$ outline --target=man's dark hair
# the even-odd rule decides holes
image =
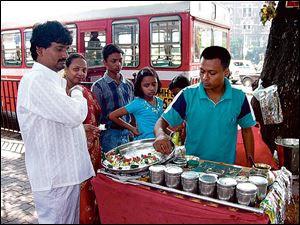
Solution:
[[[212,46],[205,48],[202,53],[200,57],[200,60],[202,57],[207,60],[213,59],[217,59],[216,58],[220,59],[222,65],[224,69],[228,68],[230,64],[231,57],[230,54],[226,48],[218,46]]]
[[[30,38],[31,45],[30,49],[33,60],[36,61],[38,55],[36,50],[37,47],[41,47],[46,48],[50,47],[52,42],[58,43],[66,45],[71,45],[73,40],[72,36],[70,31],[59,22],[57,21],[48,21],[42,24],[36,24],[33,26],[32,35],[31,40]]]
[[[114,44],[110,44],[106,45],[103,49],[102,53],[103,55],[103,59],[106,61],[109,56],[110,55],[114,53],[121,53],[123,56],[124,52],[123,51],[118,45]]]
[[[67,68],[68,67],[69,67],[74,59],[76,59],[80,58],[86,61],[85,57],[81,54],[79,53],[71,53],[66,60],[65,64]]]
[[[161,87],[161,83],[157,73],[153,68],[149,67],[146,67],[144,68],[138,72],[134,85],[134,95],[143,98],[144,96],[144,94],[141,87],[141,83],[144,77],[149,76],[153,76],[157,79],[158,85],[158,89],[156,94],[160,92]]]
[[[171,90],[177,88],[183,89],[184,88],[190,85],[190,82],[188,78],[181,74],[173,78],[170,84],[169,85],[169,89]]]

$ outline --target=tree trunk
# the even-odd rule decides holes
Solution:
[[[268,43],[262,72],[260,78],[263,82],[263,87],[269,87],[270,85],[277,84],[283,116],[283,122],[279,124],[264,125],[261,113],[259,102],[253,96],[251,103],[257,120],[260,124],[262,137],[265,142],[273,153],[276,148],[276,144],[274,142],[276,137],[289,138],[299,138],[299,27],[299,9],[285,7],[285,1],[278,1],[277,14],[273,20],[271,25]],[[257,88],[257,82],[253,84],[253,89]]]

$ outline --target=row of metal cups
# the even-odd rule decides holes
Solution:
[[[184,191],[211,197],[216,197],[221,200],[229,201],[233,202],[236,201],[240,204],[247,205],[254,205],[257,199],[260,201],[265,198],[267,191],[268,182],[266,178],[259,176],[250,176],[249,179],[245,177],[245,180],[230,178],[232,177],[223,177],[218,179],[217,175],[213,174],[203,174],[199,175],[199,173],[192,171],[186,171],[184,172],[182,168],[177,166],[172,166],[154,165],[149,168],[150,172],[150,177],[151,183],[162,185],[166,185],[168,187],[178,189],[182,188]]]

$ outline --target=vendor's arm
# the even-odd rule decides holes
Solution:
[[[254,158],[254,138],[252,130],[252,128],[250,128],[256,124],[256,122],[251,112],[250,105],[245,94],[241,91],[242,95],[241,99],[242,101],[240,113],[238,117],[238,123],[242,130],[242,135],[244,146],[246,153],[246,164],[251,167],[249,156],[253,156],[251,157]]]
[[[123,116],[129,114],[125,107],[122,107],[114,111],[109,114],[109,119],[113,121],[116,124],[131,131],[135,136],[139,136],[140,134],[137,128],[133,126],[129,123],[126,122],[122,119],[120,118]]]
[[[247,128],[242,128],[242,135],[244,146],[246,153],[246,162],[247,166],[251,166],[251,163],[249,157],[251,156],[254,160],[254,138],[253,134],[252,129],[251,127]]]
[[[156,150],[156,151],[160,152],[164,154],[169,154],[172,150],[172,148],[169,135],[168,134],[169,132],[167,128],[169,125],[162,117],[158,119],[155,126],[154,131],[156,138],[153,145]]]
[[[164,112],[161,117],[157,122],[155,126],[154,131],[156,138],[155,142],[154,143],[154,147],[156,150],[165,154],[169,154],[171,152],[172,148],[171,143],[171,139],[169,135],[166,135],[171,133],[171,131],[166,128],[170,126],[175,127],[182,123],[184,121],[186,113],[186,105],[187,105],[183,92],[181,92],[181,93],[177,95],[171,103]]]

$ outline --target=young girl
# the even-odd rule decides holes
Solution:
[[[160,117],[163,111],[163,101],[159,97],[155,96],[160,90],[161,84],[158,76],[155,70],[148,67],[146,67],[138,72],[134,86],[134,94],[136,97],[133,101],[125,106],[114,111],[109,114],[109,119],[118,125],[127,129],[133,133],[135,137],[134,141],[147,138],[154,138],[154,127],[156,122]],[[137,126],[135,127],[128,123],[124,121],[121,117],[128,114],[133,114]]]

